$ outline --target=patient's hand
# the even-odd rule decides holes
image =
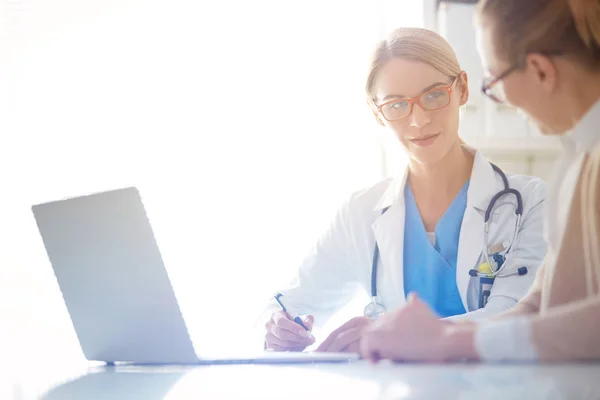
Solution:
[[[362,357],[376,362],[380,359],[390,359],[396,361],[422,361],[439,362],[451,359],[449,351],[452,344],[450,340],[453,332],[462,328],[463,324],[455,324],[449,321],[440,320],[436,314],[422,301],[416,295],[411,294],[407,305],[400,309],[387,313],[381,317],[363,333],[360,352]],[[469,324],[463,325],[469,329]]]
[[[320,344],[316,351],[329,352],[358,352],[360,348],[360,344],[361,336],[365,328],[371,325],[373,321],[365,317],[355,317],[338,328],[329,335],[324,342]]]

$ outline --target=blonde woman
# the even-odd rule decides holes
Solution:
[[[274,300],[269,310],[265,339],[266,348],[274,350],[302,350],[316,340],[310,333],[313,323],[323,324],[361,289],[373,299],[365,307],[364,315],[353,319],[333,332],[317,349],[323,351],[358,351],[361,332],[378,314],[405,306],[407,293],[416,292],[441,317],[480,319],[512,308],[528,290],[546,251],[542,233],[542,208],[546,187],[539,179],[526,176],[507,175],[489,163],[481,153],[464,145],[459,137],[459,108],[467,102],[469,95],[467,74],[462,70],[451,46],[438,34],[424,29],[404,28],[394,32],[376,48],[366,87],[367,100],[377,121],[391,131],[402,144],[409,158],[407,167],[391,178],[353,195],[342,208],[301,267],[296,280]],[[484,236],[484,223],[488,218],[489,232]]]
[[[600,359],[600,182],[600,0],[539,0],[528,2],[520,0],[483,0],[479,3],[477,24],[482,57],[490,76],[484,83],[483,91],[496,101],[510,103],[526,112],[547,135],[562,135],[563,153],[557,164],[547,203],[547,236],[549,252],[530,292],[516,307],[477,326],[468,323],[451,325],[439,323],[430,309],[415,296],[406,308],[388,315],[366,331],[362,341],[362,354],[370,359],[387,358],[399,360],[427,360],[434,361],[464,359],[491,361],[504,360],[559,361]]]

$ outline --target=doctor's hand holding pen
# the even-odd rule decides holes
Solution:
[[[278,294],[274,298],[282,309],[272,314],[271,318],[266,324],[265,349],[279,351],[301,351],[315,342],[315,339],[311,332],[313,325],[314,317],[310,315],[300,316],[291,316],[281,299],[282,295]]]

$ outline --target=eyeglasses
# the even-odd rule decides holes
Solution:
[[[513,72],[517,69],[523,67],[525,64],[525,58],[513,65],[502,73],[497,77],[488,77],[483,80],[481,89],[483,93],[492,100],[498,103],[505,103],[507,99],[504,87],[504,80]],[[534,53],[541,54],[550,57],[564,54],[564,51],[554,50],[549,50],[547,51],[527,52],[526,55]]]
[[[483,79],[481,90],[482,90],[483,94],[490,98],[492,100],[498,103],[505,103],[507,99],[506,98],[506,94],[504,88],[504,79],[522,65],[521,63],[515,63],[515,64],[502,73],[497,77],[487,77]]]
[[[404,119],[411,115],[415,103],[420,105],[425,111],[433,111],[441,109],[449,105],[450,103],[452,91],[457,81],[458,75],[449,86],[439,86],[422,94],[418,97],[414,98],[408,98],[396,99],[377,106],[379,113],[388,121],[396,121]]]

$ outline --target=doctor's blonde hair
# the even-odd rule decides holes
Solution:
[[[372,56],[365,89],[370,107],[375,107],[375,85],[380,70],[391,60],[397,58],[426,63],[450,78],[454,78],[462,72],[461,66],[451,45],[440,35],[435,32],[422,28],[405,27],[394,30],[386,39],[379,42]],[[378,116],[378,122],[382,123]]]

